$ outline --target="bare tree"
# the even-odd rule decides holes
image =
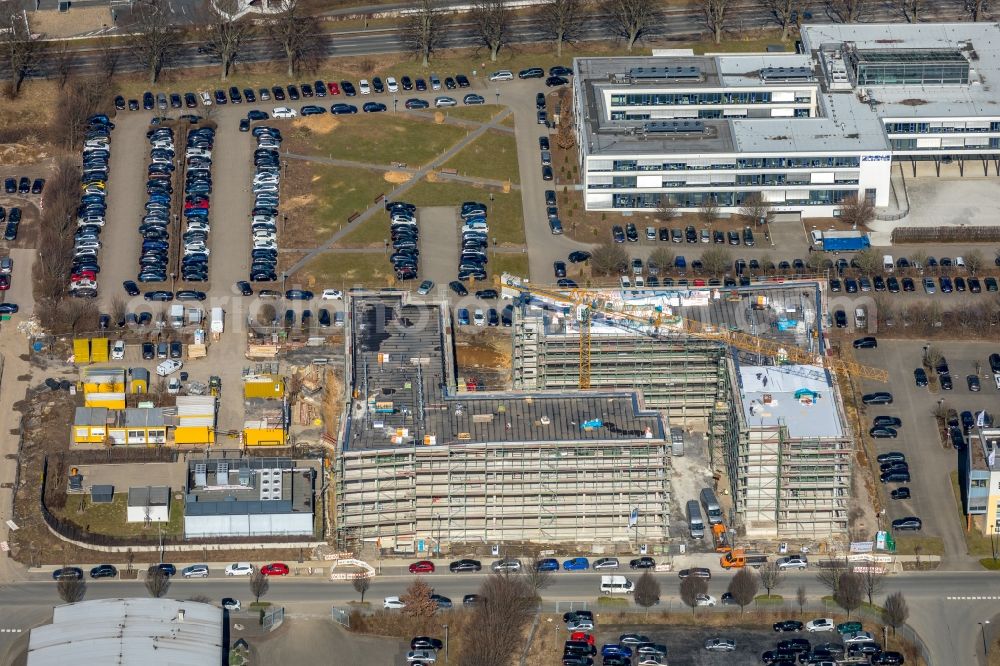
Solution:
[[[105,35],[98,38],[97,46],[99,53],[99,65],[102,72],[107,80],[113,79],[118,69],[123,53],[123,49],[119,48],[119,42]]]
[[[922,13],[925,7],[925,0],[895,0],[898,11],[902,14],[903,18],[909,23],[915,23],[920,22]]]
[[[804,611],[804,607],[807,601],[807,593],[805,585],[800,585],[797,589],[796,596],[797,602],[799,606],[800,612],[800,616]]]
[[[667,195],[661,195],[656,208],[656,215],[661,221],[668,222],[677,217],[679,213],[679,206],[671,201]]]
[[[883,619],[885,623],[892,627],[894,636],[897,628],[905,624],[909,615],[908,605],[902,592],[896,592],[887,596],[883,605]]]
[[[57,106],[55,114],[56,118],[55,127],[57,140],[62,147],[69,151],[77,151],[81,146],[87,130],[87,119],[93,114],[99,111],[108,98],[107,85],[94,79],[75,79],[70,81],[63,94],[65,102]]]
[[[254,36],[254,25],[248,18],[231,18],[239,11],[240,0],[211,0],[207,5],[204,51],[218,60],[220,65],[220,80],[227,80],[231,71],[247,41]]]
[[[610,12],[611,18],[610,26],[616,36],[626,39],[628,51],[632,51],[635,43],[649,32],[654,30],[663,17],[658,4],[653,0],[613,0],[602,7]]]
[[[865,226],[875,218],[875,206],[867,197],[861,196],[853,196],[845,200],[841,205],[840,212],[840,217],[842,221],[852,225],[855,229]]]
[[[473,619],[466,631],[462,653],[456,663],[489,666],[502,666],[511,663],[511,646],[517,644],[536,612],[538,603],[537,595],[526,582],[523,576],[504,574],[493,574],[484,581],[479,590],[480,601],[476,605]]]
[[[661,590],[660,585],[654,576],[646,571],[636,580],[633,596],[636,604],[647,609],[650,607],[659,603]]]
[[[972,275],[976,274],[983,264],[983,255],[977,250],[973,249],[965,254],[964,259],[967,268]]]
[[[783,572],[775,562],[767,562],[758,569],[758,573],[761,583],[766,590],[767,596],[770,597],[772,589],[776,588],[780,583],[784,576]]]
[[[408,16],[403,26],[402,35],[403,40],[409,49],[420,56],[424,67],[428,67],[431,54],[442,46],[448,23],[448,13],[434,0],[420,0],[414,12]]]
[[[617,275],[628,268],[629,257],[627,252],[622,248],[621,244],[615,243],[604,243],[593,251],[590,261],[591,267],[594,275],[598,276]]]
[[[281,50],[285,57],[288,76],[296,76],[300,68],[305,64],[312,65],[321,53],[324,40],[316,18],[309,15],[300,0],[278,0],[284,4],[282,10],[268,16],[266,24],[267,31],[271,39]]]
[[[145,586],[150,596],[154,598],[160,598],[165,596],[170,586],[170,578],[159,566],[153,565],[148,569],[145,581]]]
[[[109,310],[112,321],[115,323],[123,321],[127,313],[127,305],[123,297],[116,294],[112,299],[110,303]]]
[[[57,589],[60,598],[66,603],[75,603],[81,601],[85,595],[86,591],[86,584],[83,579],[77,578],[61,577],[58,582]]]
[[[859,22],[868,9],[869,0],[827,0],[828,8],[832,15],[842,23],[850,24]]]
[[[863,590],[861,578],[858,574],[848,571],[841,576],[836,590],[833,596],[837,604],[846,611],[849,618],[852,611],[857,609],[863,601]]]
[[[702,253],[701,261],[707,273],[717,275],[723,273],[733,265],[731,253],[727,249],[720,247],[712,247]]]
[[[135,19],[132,29],[132,34],[129,39],[129,47],[134,56],[148,72],[150,84],[155,84],[163,68],[168,64],[175,54],[180,35],[167,14],[160,4],[162,0],[150,0],[133,4],[132,15]]]
[[[712,196],[706,196],[699,207],[698,212],[698,217],[701,222],[705,224],[713,224],[719,217],[720,211],[720,207],[716,199]]]
[[[725,19],[730,0],[702,0],[702,7],[704,15],[708,28],[712,31],[716,45],[721,43],[722,38],[725,27]]]
[[[700,595],[706,594],[708,587],[707,581],[703,578],[694,576],[689,576],[681,581],[679,591],[683,603],[691,608],[693,613]]]
[[[748,221],[755,225],[768,222],[772,211],[772,203],[764,199],[760,193],[754,192],[747,196],[740,207],[740,214],[748,219]]]
[[[366,593],[370,587],[371,581],[369,577],[365,576],[358,576],[353,579],[352,584],[354,590],[360,594],[360,603],[364,604],[364,598]]]
[[[852,262],[860,272],[866,275],[871,275],[881,269],[882,258],[876,250],[869,248],[857,253],[853,258]]]
[[[821,269],[829,258],[825,252],[819,251],[815,252],[811,252],[807,258],[806,263],[809,268],[814,271],[817,271]]]
[[[816,576],[817,580],[834,594],[838,588],[841,577],[849,570],[847,559],[835,558],[825,562],[823,566],[818,569]]]
[[[787,41],[792,28],[797,28],[800,15],[802,10],[803,0],[765,0],[765,6],[782,28],[781,41]]]
[[[404,613],[412,617],[427,618],[432,616],[437,611],[437,605],[435,601],[431,599],[432,591],[431,587],[421,578],[417,578],[410,585],[400,599],[405,605],[403,609]]]
[[[49,52],[49,59],[52,64],[52,69],[55,71],[60,89],[65,89],[71,73],[74,55],[66,41],[59,41]]]
[[[549,587],[553,581],[552,572],[544,569],[539,569],[538,562],[536,559],[531,565],[522,569],[522,576],[528,587],[536,593]]]
[[[14,0],[6,0],[0,3],[0,49],[6,70],[6,75],[10,82],[11,97],[15,97],[19,94],[24,80],[33,70],[40,51],[39,44],[32,37],[26,11],[22,9],[22,5]]]
[[[656,247],[649,256],[648,262],[654,263],[662,270],[670,269],[674,265],[675,257],[674,253],[669,248],[661,247]]]
[[[987,14],[989,6],[989,0],[965,0],[964,8],[970,19],[975,22],[987,19]]]
[[[255,596],[255,601],[259,603],[261,597],[266,595],[269,589],[269,577],[263,573],[260,568],[255,568],[250,577],[249,584],[251,593]]]
[[[738,572],[731,580],[727,590],[731,595],[733,599],[741,608],[741,615],[744,611],[745,607],[753,602],[759,590],[759,581],[757,575],[750,569],[745,567]]]
[[[509,32],[511,15],[510,10],[505,0],[476,0],[470,13],[474,32],[478,41],[490,51],[490,60],[495,62],[500,49],[508,43],[510,36]]]
[[[884,568],[872,566],[868,564],[859,572],[854,573],[859,579],[863,591],[867,598],[869,604],[874,604],[873,597],[881,593],[885,584],[887,574]]]
[[[562,56],[562,47],[564,42],[571,43],[579,36],[583,23],[585,7],[585,0],[547,0],[540,8],[539,17],[542,29],[555,43],[558,57]]]

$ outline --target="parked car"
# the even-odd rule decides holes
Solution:
[[[225,568],[224,572],[226,576],[249,576],[253,574],[254,570],[253,564],[246,562],[237,562],[229,565]]]
[[[481,561],[470,559],[460,559],[449,564],[449,569],[452,573],[461,572],[479,572],[482,568]]]
[[[107,578],[115,578],[118,574],[118,570],[114,565],[108,564],[103,564],[91,568],[89,574],[92,579]]]

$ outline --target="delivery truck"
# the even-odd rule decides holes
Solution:
[[[724,569],[741,568],[748,566],[756,568],[761,566],[767,563],[768,559],[767,555],[762,553],[746,551],[738,549],[724,554],[720,559],[720,564]]]
[[[223,308],[219,307],[213,307],[211,310],[211,326],[210,331],[214,334],[221,334],[224,330],[224,315]]]
[[[867,234],[859,231],[825,231],[822,236],[823,250],[826,252],[852,252],[861,251],[870,247],[870,242]]]

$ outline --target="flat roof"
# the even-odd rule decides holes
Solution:
[[[631,392],[464,392],[454,396],[446,388],[453,385],[451,347],[445,340],[441,305],[420,303],[404,304],[399,296],[352,295],[352,394],[359,396],[351,402],[343,446],[348,450],[389,448],[424,444],[615,441],[665,437],[664,425],[658,413],[644,408],[638,395]],[[584,429],[586,422],[601,424]]]
[[[1000,95],[995,89],[996,82],[1000,80],[1000,25],[994,22],[960,23],[823,24],[819,25],[808,24],[801,27],[801,37],[804,49],[809,52],[850,44],[856,53],[867,59],[879,58],[890,61],[902,58],[911,59],[937,53],[936,59],[946,53],[966,58],[972,69],[969,84],[864,86],[876,103],[875,108],[881,118],[912,118],[1000,117]]]
[[[185,515],[245,515],[313,512],[314,482],[318,472],[313,465],[308,463],[299,463],[289,458],[248,458],[218,458],[190,459],[187,464]],[[266,472],[268,484],[274,484],[274,480],[269,473],[274,470],[279,470],[280,480],[280,494],[262,499],[262,489]],[[201,477],[202,466],[205,475],[203,484]]]
[[[142,664],[146,666],[175,666],[180,663],[189,666],[219,666],[223,655],[223,610],[210,604],[164,598],[109,598],[85,601],[55,607],[52,623],[30,630],[27,658],[27,666],[63,666],[68,663],[101,664]]]
[[[127,506],[168,506],[170,502],[170,488],[165,486],[141,486],[139,487],[129,487],[128,492]]]
[[[829,374],[820,366],[806,365],[755,366],[738,364],[736,369],[739,382],[736,392],[747,424],[750,428],[782,425],[787,428],[789,436],[796,439],[821,438],[841,438],[845,436],[845,431],[836,402],[836,397]]]
[[[162,427],[165,425],[164,416],[162,408],[127,408],[125,411],[125,427]]]
[[[104,426],[108,424],[108,419],[109,409],[102,407],[81,407],[75,407],[74,425],[83,426],[83,425]]]

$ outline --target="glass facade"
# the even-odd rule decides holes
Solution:
[[[916,122],[890,122],[885,124],[886,132],[892,134],[927,134],[950,133],[977,133],[1000,132],[1000,121],[991,121],[987,122],[973,121],[971,126],[966,123],[955,123],[949,127],[940,123]]]
[[[804,157],[740,158],[719,158],[726,160],[708,164],[699,164],[683,162],[667,161],[652,163],[647,158],[642,165],[637,159],[614,160],[608,168],[601,168],[592,164],[588,166],[588,173],[619,171],[685,171],[725,170],[746,169],[784,169],[807,168],[859,168],[861,159],[857,156],[835,156],[831,157],[805,156]]]
[[[856,50],[852,55],[858,85],[922,85],[967,84],[969,80],[969,61],[957,50],[919,49],[907,50],[897,49]]]
[[[610,97],[610,107],[647,106],[678,106],[703,105],[760,104],[772,104],[772,93],[768,91],[741,91],[737,92],[703,92],[613,93]],[[795,91],[794,103],[811,103],[811,95],[805,91]]]
[[[739,206],[751,194],[756,194],[756,191],[739,191],[735,192],[689,192],[662,194],[658,193],[614,194],[612,202],[613,208],[658,208],[662,196],[675,205],[687,208],[695,208],[700,206],[708,199],[714,200],[718,206]],[[806,191],[801,193],[805,198],[787,201],[784,203],[797,206],[830,205],[842,203],[845,199],[858,194],[856,189],[846,190],[825,189]]]

